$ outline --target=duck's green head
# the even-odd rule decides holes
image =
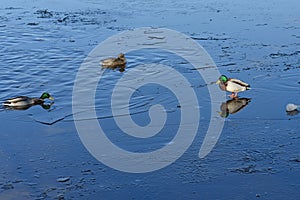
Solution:
[[[45,92],[41,95],[40,99],[46,99],[47,98],[51,100],[55,100],[54,99],[49,93]]]
[[[229,80],[228,79],[225,75],[221,75],[216,83],[217,84],[221,83],[219,82],[225,83]]]

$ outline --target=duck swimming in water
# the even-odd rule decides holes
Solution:
[[[238,96],[238,92],[240,92],[251,89],[249,84],[246,83],[238,79],[231,78],[227,78],[225,75],[221,75],[216,83],[217,84],[219,84],[220,89],[224,90],[225,91],[231,92],[233,93],[229,96],[232,98],[237,98]]]
[[[47,99],[54,100],[54,99],[49,93],[45,92],[40,96],[42,97],[38,98],[32,98],[25,96],[19,96],[6,100],[3,104],[3,106],[13,108],[23,109],[24,108],[26,109],[34,105],[43,105],[46,98]]]
[[[108,58],[101,61],[101,64],[102,68],[109,68],[113,69],[120,68],[120,71],[124,71],[124,69],[126,66],[127,61],[126,60],[125,55],[122,53],[120,53],[117,58]]]

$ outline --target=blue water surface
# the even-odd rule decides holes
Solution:
[[[263,1],[199,1],[195,0],[183,1],[98,1],[94,0],[40,1],[13,1],[3,0],[0,6],[0,101],[16,96],[25,95],[38,98],[45,90],[55,98],[54,104],[47,111],[38,105],[25,110],[11,110],[0,108],[0,199],[182,199],[299,199],[300,173],[299,133],[300,127],[300,115],[296,112],[287,114],[285,107],[287,103],[300,104],[300,63],[299,59],[300,21],[299,2],[295,0]],[[228,115],[220,137],[215,147],[205,158],[198,158],[199,150],[209,126],[211,114],[211,105],[208,87],[217,86],[212,83],[207,84],[192,66],[183,59],[169,52],[145,49],[129,52],[125,55],[128,61],[126,70],[122,73],[117,70],[106,70],[95,92],[95,109],[99,122],[112,142],[123,149],[134,152],[147,153],[169,145],[176,134],[180,122],[181,110],[179,103],[172,91],[157,84],[145,85],[135,92],[126,107],[130,110],[132,119],[140,126],[145,126],[150,123],[149,108],[158,103],[164,106],[168,117],[165,126],[159,134],[147,139],[135,138],[124,133],[117,125],[111,110],[111,99],[112,91],[118,80],[130,70],[142,64],[153,63],[168,65],[182,74],[190,83],[196,94],[199,104],[195,111],[200,113],[199,127],[193,143],[181,157],[170,165],[160,170],[147,173],[129,173],[118,171],[107,166],[95,159],[81,141],[73,121],[72,102],[72,95],[75,78],[80,66],[89,53],[100,43],[109,37],[119,33],[139,27],[169,28],[187,35],[204,47],[216,64],[221,74],[240,79],[250,84],[252,89],[238,95],[252,100],[239,111]],[[91,105],[85,105],[86,110],[92,109]],[[220,106],[227,101],[219,102]]]

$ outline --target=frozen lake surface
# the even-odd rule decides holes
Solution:
[[[3,0],[0,6],[0,102],[17,95],[39,96],[46,90],[55,98],[55,103],[48,109],[44,109],[40,106],[34,106],[26,110],[9,110],[0,108],[0,200],[17,199],[164,199],[300,199],[300,173],[300,116],[299,112],[286,113],[285,108],[288,103],[300,104],[300,23],[299,0],[235,1],[202,1],[192,0],[179,2],[173,1],[122,1],[71,0],[63,1],[13,1]],[[198,153],[208,127],[211,114],[208,87],[219,87],[212,84],[208,85],[186,61],[165,51],[144,49],[129,52],[125,55],[127,59],[126,71],[110,70],[105,71],[96,90],[95,109],[99,123],[105,130],[108,138],[123,149],[136,152],[149,152],[160,148],[170,143],[179,125],[181,111],[179,102],[171,91],[156,84],[148,85],[135,92],[126,107],[130,110],[133,121],[143,127],[149,123],[148,113],[150,106],[158,103],[164,105],[167,115],[166,126],[159,135],[146,139],[129,137],[118,128],[111,110],[111,95],[117,81],[139,65],[146,63],[169,65],[188,79],[199,101],[200,124],[192,144],[180,158],[170,165],[160,170],[147,173],[125,173],[108,167],[93,157],[81,142],[74,123],[72,109],[72,93],[76,75],[85,58],[100,43],[113,35],[140,27],[168,28],[187,35],[204,47],[216,64],[221,74],[240,79],[250,84],[252,89],[239,94],[241,98],[248,98],[245,104],[237,113],[230,113],[225,109],[232,101],[219,102],[221,115],[226,121],[218,142],[210,153],[204,158],[200,159]],[[162,75],[154,68],[143,73]],[[92,109],[89,105],[85,105],[87,110]],[[176,79],[170,75],[167,79]],[[128,89],[132,85],[123,85]]]

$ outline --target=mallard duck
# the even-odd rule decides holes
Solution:
[[[238,79],[231,78],[227,78],[225,75],[221,75],[217,81],[216,84],[219,84],[220,89],[224,90],[225,91],[232,92],[232,94],[228,96],[230,96],[232,98],[237,98],[238,96],[238,92],[243,92],[241,91],[249,90],[250,89],[250,85]]]
[[[249,98],[235,98],[233,99],[226,101],[228,102],[223,102],[220,107],[221,111],[219,114],[221,117],[225,118],[229,116],[229,114],[233,114],[238,112],[248,105],[248,103],[252,100]]]
[[[40,96],[42,97],[38,98],[32,98],[25,96],[20,96],[9,99],[4,102],[3,105],[7,107],[16,107],[21,109],[24,108],[28,108],[33,105],[41,105],[43,104],[45,99],[47,98],[51,100],[55,100],[54,99],[49,93],[45,92]]]
[[[101,64],[102,68],[110,68],[114,69],[116,68],[120,68],[120,72],[122,68],[123,70],[123,72],[127,62],[125,56],[123,53],[120,53],[117,58],[108,58],[101,61]]]

